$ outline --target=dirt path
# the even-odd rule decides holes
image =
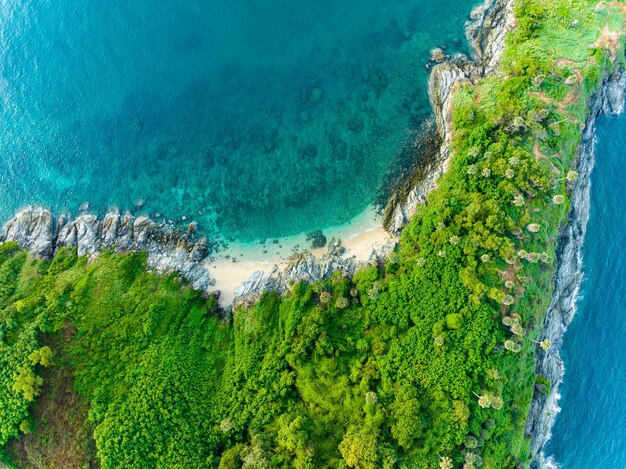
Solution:
[[[563,58],[557,59],[556,65],[563,67],[570,67],[576,78],[576,83],[572,83],[572,87],[562,99],[558,100],[545,96],[544,91],[534,92],[529,92],[529,95],[536,97],[546,104],[554,105],[558,111],[574,124],[578,124],[579,121],[567,108],[577,102],[580,98],[583,79],[581,68],[585,66],[594,59],[591,56],[582,67],[577,63],[571,60]],[[533,138],[533,154],[538,159],[549,158],[549,156],[542,153],[539,147],[539,144],[536,137]],[[560,171],[553,166],[552,171],[557,173]],[[557,154],[551,157],[560,156]]]

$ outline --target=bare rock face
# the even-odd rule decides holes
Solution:
[[[113,245],[118,237],[118,231],[121,223],[119,211],[114,210],[108,212],[105,216],[102,223],[102,234],[103,242],[107,245]]]
[[[4,226],[4,240],[17,241],[21,247],[27,246],[32,255],[39,258],[47,258],[53,255],[54,251],[54,240],[53,235],[54,221],[51,213],[39,207],[30,207],[18,213],[18,214]]]
[[[206,290],[213,282],[204,261],[209,253],[208,241],[204,237],[193,243],[188,237],[174,231],[163,224],[158,224],[144,216],[135,218],[128,214],[120,215],[118,210],[111,210],[101,219],[92,213],[83,212],[74,219],[64,213],[55,220],[50,212],[40,207],[27,207],[6,224],[0,237],[0,241],[16,241],[20,247],[26,249],[34,256],[40,258],[50,258],[62,247],[76,247],[79,255],[95,259],[101,250],[113,250],[117,252],[129,252],[146,251],[148,266],[162,273],[179,272],[197,289]]]
[[[475,52],[475,62],[479,63],[484,69],[483,73],[489,73],[496,67],[498,62],[504,51],[506,33],[512,28],[515,21],[514,12],[514,2],[506,0],[488,0],[473,9],[470,15],[470,19],[466,23],[466,33],[471,45]]]
[[[583,137],[578,149],[577,162],[578,179],[573,186],[568,224],[560,231],[557,249],[557,268],[554,279],[555,289],[552,300],[546,313],[542,339],[549,339],[553,345],[550,349],[537,355],[536,373],[550,381],[550,391],[547,395],[540,389],[536,389],[527,420],[525,432],[530,439],[533,459],[530,467],[549,467],[542,449],[551,437],[551,430],[558,411],[559,388],[563,378],[564,366],[560,353],[563,337],[576,312],[578,295],[582,279],[583,254],[582,250],[589,216],[590,198],[590,177],[594,164],[595,123],[598,116],[602,113],[613,115],[623,112],[626,86],[626,72],[615,73],[607,79],[595,96],[590,105],[591,111],[583,132]]]
[[[284,293],[286,286],[283,281],[280,270],[277,266],[273,271],[268,272],[258,271],[254,272],[251,277],[247,280],[239,287],[235,291],[235,304],[250,304],[255,302],[265,291],[275,291],[279,293]]]
[[[344,275],[351,276],[360,268],[369,264],[382,262],[395,247],[395,242],[391,241],[385,245],[373,249],[368,259],[364,261],[358,261],[353,257],[346,257],[344,250],[339,241],[331,240],[325,253],[319,258],[307,252],[295,254],[282,271],[278,266],[272,272],[256,272],[235,291],[235,304],[253,304],[266,291],[276,291],[281,294],[288,290],[289,285],[301,282],[314,282],[320,279],[330,278],[335,272],[340,272]]]
[[[453,112],[452,101],[456,88],[463,83],[474,83],[487,74],[494,73],[505,47],[505,35],[514,26],[513,0],[488,0],[473,10],[466,25],[466,34],[474,52],[472,60],[461,54],[435,66],[432,70],[429,81],[429,94],[436,121],[436,128],[440,141],[439,155],[407,193],[404,200],[392,200],[394,213],[386,218],[385,228],[394,236],[398,236],[403,226],[411,219],[417,208],[435,187],[438,179],[448,168],[450,160],[450,148],[452,133],[452,116]]]
[[[621,115],[624,109],[626,86],[626,73],[615,73],[604,87],[604,97],[602,103],[602,113],[609,115]]]

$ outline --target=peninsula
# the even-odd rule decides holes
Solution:
[[[92,213],[56,216],[41,207],[27,207],[4,226],[0,256],[0,462],[17,467],[210,467],[495,468],[541,466],[543,447],[549,438],[562,372],[559,345],[573,315],[580,278],[581,246],[587,220],[595,119],[601,113],[622,113],[626,83],[624,45],[626,10],[622,3],[579,0],[488,0],[474,10],[466,28],[474,57],[452,56],[432,69],[429,84],[435,124],[419,164],[390,199],[378,228],[350,241],[330,241],[326,247],[297,252],[289,259],[241,268],[243,261],[216,262],[209,241],[191,225],[184,231],[146,217],[112,211],[100,218]]]

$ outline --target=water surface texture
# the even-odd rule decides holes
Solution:
[[[140,205],[147,214],[159,213],[170,219],[196,219],[204,230],[218,229],[225,237],[247,240],[286,235],[343,223],[370,205],[386,176],[402,165],[420,123],[429,112],[426,64],[431,47],[446,46],[448,52],[465,49],[463,25],[475,0],[449,0],[443,10],[438,0],[324,0],[312,1],[244,0],[229,2],[215,0],[91,1],[1,0],[0,15],[0,222],[27,203],[40,203],[56,211],[66,209],[76,213],[82,202],[89,202],[92,210],[101,212],[114,205],[124,210]]]
[[[624,196],[626,185],[623,172],[626,143],[626,115],[616,119],[603,118],[599,125],[596,152],[596,165],[592,175],[590,218],[584,248],[584,280],[578,312],[565,336],[562,352],[566,369],[560,400],[561,411],[556,420],[552,439],[545,453],[552,455],[562,469],[626,468],[626,349],[624,342],[626,334],[626,203]]]

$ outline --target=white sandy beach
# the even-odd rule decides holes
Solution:
[[[231,305],[235,297],[235,291],[240,286],[257,271],[267,272],[282,271],[288,263],[290,257],[297,252],[310,251],[318,260],[326,251],[326,247],[311,250],[307,249],[312,242],[306,240],[306,235],[302,234],[274,240],[268,240],[263,244],[234,244],[226,250],[220,253],[210,261],[209,270],[216,283],[209,291],[220,291],[220,305],[225,306]],[[329,244],[333,238],[340,241],[345,250],[344,257],[349,258],[353,257],[358,262],[366,262],[374,249],[382,247],[394,239],[383,229],[380,218],[371,207],[363,212],[345,224],[322,230]]]

